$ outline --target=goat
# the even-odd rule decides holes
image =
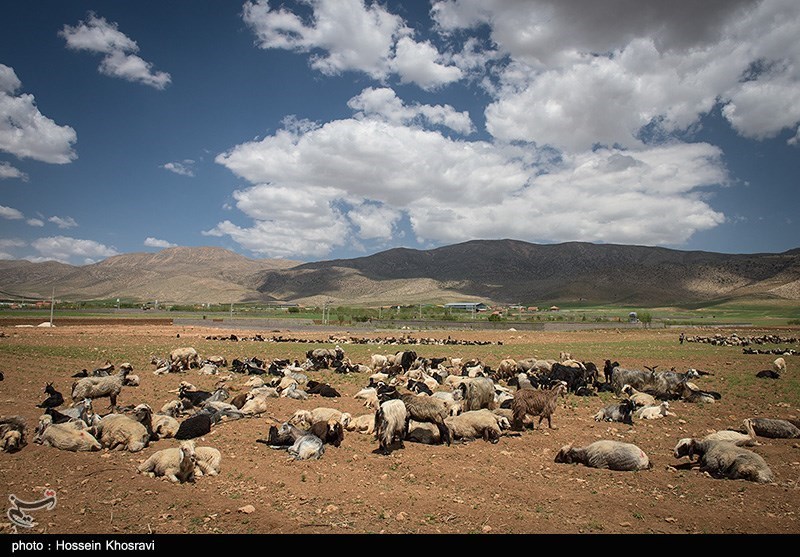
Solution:
[[[406,406],[402,400],[392,399],[382,403],[375,414],[374,423],[375,438],[379,443],[379,451],[385,455],[391,454],[389,448],[396,439],[398,439],[400,448],[404,448],[403,441],[407,435],[408,431],[408,423],[410,419]]]
[[[53,386],[53,383],[47,383],[45,389],[44,387],[44,392],[49,395],[44,401],[37,405],[38,408],[56,408],[64,403],[64,399],[61,393],[56,390]]]
[[[512,424],[512,429],[518,431],[522,429],[523,425],[523,421],[526,415],[535,416],[539,416],[539,426],[541,426],[542,420],[546,418],[548,422],[548,427],[552,430],[551,418],[556,406],[558,395],[565,396],[567,389],[566,385],[562,380],[548,390],[541,390],[521,389],[514,394],[514,398],[512,402],[512,411],[513,415]]]
[[[626,399],[617,404],[607,405],[595,414],[594,419],[596,421],[604,421],[621,422],[629,425],[633,425],[632,418],[632,414],[635,408],[634,404],[630,399]]]
[[[449,430],[445,423],[445,419],[449,416],[450,410],[446,403],[438,399],[428,396],[415,395],[410,393],[401,395],[400,400],[405,404],[409,418],[419,422],[426,422],[435,424],[439,431],[440,437],[448,446],[451,442]]]

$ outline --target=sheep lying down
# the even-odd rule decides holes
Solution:
[[[554,459],[555,463],[580,463],[589,467],[623,471],[633,471],[652,468],[648,457],[637,445],[609,440],[601,440],[584,447],[574,447],[570,444],[562,447]]]

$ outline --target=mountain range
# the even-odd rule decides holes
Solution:
[[[372,305],[406,303],[439,303],[462,301],[533,304],[583,300],[590,303],[669,305],[727,298],[764,297],[800,300],[800,248],[781,253],[727,254],[640,246],[584,243],[536,244],[513,240],[476,240],[428,250],[395,248],[365,257],[303,263],[278,259],[252,259],[218,247],[171,247],[155,253],[133,253],[115,256],[91,265],[75,266],[51,261],[40,263],[18,260],[0,261],[0,297],[49,298],[54,288],[58,299],[77,300],[119,298],[162,301],[166,303],[224,303],[252,301],[286,301],[308,304]]]

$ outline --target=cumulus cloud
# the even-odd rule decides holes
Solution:
[[[33,261],[55,260],[63,263],[74,264],[87,264],[95,262],[101,259],[119,254],[116,249],[95,241],[62,236],[40,238],[30,244],[40,255],[31,259]]]
[[[666,134],[686,131],[719,104],[723,115],[742,136],[758,139],[773,137],[787,128],[794,129],[800,119],[800,43],[795,39],[800,33],[800,6],[790,0],[683,2],[638,1],[582,2],[474,0],[446,0],[435,3],[431,13],[443,33],[488,26],[498,55],[508,56],[510,62],[498,70],[487,88],[497,99],[486,108],[487,130],[502,141],[528,141],[576,152],[598,145],[640,147],[642,127],[653,126]]]
[[[69,49],[103,54],[104,56],[98,69],[101,73],[113,77],[117,77],[133,82],[139,82],[157,89],[163,89],[172,81],[169,73],[153,70],[153,65],[135,54],[139,49],[137,43],[118,30],[118,24],[114,22],[109,22],[104,18],[90,12],[85,21],[81,21],[75,26],[65,25],[58,35],[64,38]]]
[[[147,237],[144,241],[144,245],[148,247],[165,248],[177,247],[177,244],[174,244],[162,239],[158,239],[154,237]]]
[[[474,132],[474,127],[467,111],[457,112],[451,105],[421,105],[417,103],[408,106],[399,99],[391,88],[366,88],[358,95],[348,100],[348,106],[357,112],[356,117],[367,116],[375,116],[380,117],[390,122],[399,124],[420,121],[431,124],[444,126],[465,135]]]
[[[24,218],[23,213],[18,210],[14,208],[9,207],[0,205],[0,217],[10,220],[20,220]]]
[[[257,45],[263,49],[282,49],[311,54],[310,61],[312,67],[328,75],[335,75],[347,71],[362,71],[374,79],[383,80],[392,74],[398,74],[404,83],[415,83],[425,89],[433,89],[462,78],[462,71],[451,63],[429,42],[419,42],[413,39],[413,32],[400,16],[390,13],[377,2],[368,5],[362,0],[306,0],[313,13],[307,20],[284,7],[272,9],[267,0],[246,1],[241,16],[257,37]]]
[[[78,226],[77,222],[71,217],[67,216],[68,217],[51,216],[53,217],[48,218],[48,222],[55,224],[61,229],[66,229],[73,228]]]
[[[38,227],[43,227],[45,224],[43,220],[36,218],[30,218],[26,220],[26,223],[31,226]]]
[[[0,162],[0,179],[11,179],[15,178],[24,181],[28,181],[28,175],[6,162]]]
[[[190,177],[194,177],[194,172],[192,166],[194,165],[195,161],[191,159],[186,159],[180,162],[168,162],[160,167],[179,175]]]
[[[707,144],[674,144],[636,149],[602,149],[558,156],[532,147],[448,138],[441,132],[406,123],[408,107],[386,90],[369,90],[350,101],[351,107],[359,111],[355,117],[316,125],[305,123],[286,127],[263,139],[245,143],[217,156],[216,161],[255,186],[234,192],[237,208],[253,221],[253,226],[241,226],[225,220],[205,234],[230,237],[246,248],[263,254],[305,258],[323,256],[336,247],[357,240],[385,240],[395,235],[400,220],[406,215],[419,242],[457,242],[477,238],[518,238],[530,241],[561,241],[574,240],[671,244],[683,242],[697,231],[712,228],[724,221],[724,215],[710,208],[702,188],[728,182],[719,149]]]
[[[22,159],[29,158],[43,162],[58,164],[68,163],[78,157],[72,148],[77,138],[75,130],[68,126],[60,126],[42,114],[36,106],[34,96],[29,94],[16,94],[22,85],[12,67],[0,64],[0,150]],[[0,175],[17,170],[12,167],[0,168]]]

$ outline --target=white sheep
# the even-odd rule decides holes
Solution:
[[[374,427],[375,419],[374,414],[367,414],[355,417],[348,424],[345,429],[349,431],[353,431],[358,433],[371,434],[374,432]]]
[[[380,403],[377,393],[377,389],[373,387],[368,387],[362,389],[352,397],[356,399],[364,400],[364,407],[370,408],[377,409]]]
[[[53,447],[61,450],[74,451],[94,451],[99,450],[103,447],[92,434],[85,430],[82,422],[69,422],[61,424],[53,424],[51,416],[47,415],[41,415],[34,439],[35,443]]]
[[[676,414],[669,411],[669,405],[668,401],[663,401],[661,404],[652,406],[646,406],[639,409],[634,412],[634,417],[638,419],[658,419],[667,416],[676,416]]]
[[[264,380],[261,377],[257,376],[253,376],[252,378],[247,381],[244,385],[244,386],[254,388],[256,388],[264,386],[265,384]]]
[[[622,393],[627,394],[636,407],[654,406],[658,404],[656,398],[650,394],[639,391],[629,384],[625,384],[621,390]]]
[[[117,398],[121,391],[129,371],[126,367],[126,369],[120,369],[119,375],[100,377],[89,377],[81,378],[73,384],[71,396],[74,401],[82,400],[87,398],[92,399],[105,397],[109,397],[111,407],[116,406]]]
[[[777,373],[784,373],[787,368],[785,360],[783,357],[779,357],[774,360],[772,364],[773,370]]]
[[[204,475],[209,476],[215,476],[219,474],[222,456],[219,450],[212,447],[204,446],[195,448],[195,475],[199,477]]]
[[[585,447],[574,447],[570,444],[561,448],[555,458],[555,463],[580,463],[589,467],[623,471],[633,471],[651,468],[649,457],[637,446],[633,444],[607,440],[601,440],[592,443]]]
[[[346,428],[352,416],[348,413],[344,413],[336,409],[324,407],[317,407],[310,411],[306,410],[299,410],[290,418],[289,423],[300,427],[304,429],[309,429],[314,424],[318,422],[327,422],[331,419],[338,421]]]
[[[756,436],[751,419],[744,419],[743,424],[746,433],[742,433],[734,430],[723,430],[714,432],[702,438],[706,441],[728,441],[740,446],[757,446],[761,444],[756,440]],[[686,442],[692,440],[687,438],[682,440]]]
[[[267,412],[267,399],[271,397],[264,393],[253,395],[252,392],[248,394],[248,399],[239,411],[246,416],[251,416],[261,414]]]
[[[445,419],[445,423],[448,428],[453,439],[471,440],[480,438],[493,443],[497,443],[501,434],[500,421],[502,420],[507,424],[508,420],[495,414],[491,410],[485,409],[464,412],[457,416],[451,416]]]
[[[153,454],[138,467],[138,471],[152,477],[163,476],[172,482],[177,483],[190,482],[194,481],[196,459],[194,441],[184,441],[177,447],[160,450]]]
[[[125,415],[119,414],[109,414],[97,422],[94,426],[95,435],[104,447],[111,449],[119,448],[126,449],[131,452],[136,452],[140,451],[146,447],[150,439],[150,435],[145,426],[141,423]]]

